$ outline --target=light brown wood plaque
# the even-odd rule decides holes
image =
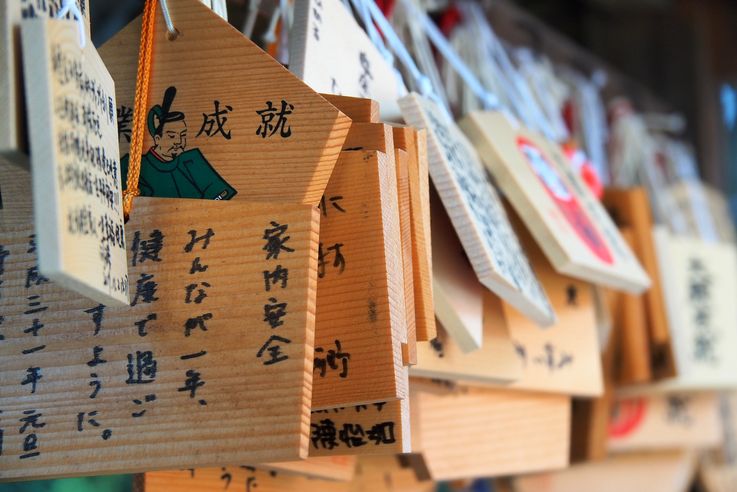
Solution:
[[[464,353],[440,325],[436,339],[430,344],[418,344],[418,364],[410,369],[411,375],[423,377],[464,382],[469,384],[478,383],[496,383],[513,381],[521,377],[523,373],[522,363],[516,352],[511,338],[501,302],[492,292],[484,290],[483,295],[483,342],[481,348],[470,353]]]
[[[486,175],[475,149],[455,124],[445,115],[437,104],[413,92],[399,101],[406,122],[418,128],[426,128],[428,132],[429,171],[434,184],[480,282],[526,315],[542,325],[549,325],[555,320],[555,316],[548,300],[530,267],[507,217],[498,195]]]
[[[149,112],[143,147],[142,180],[150,185],[141,187],[143,195],[176,196],[184,198],[218,198],[257,201],[272,201],[277,194],[281,202],[318,205],[350,125],[350,120],[225,21],[197,0],[177,0],[168,3],[171,15],[180,34],[174,41],[168,40],[163,15],[156,15],[151,83],[147,108]],[[140,16],[103,45],[99,51],[115,81],[117,98],[120,152],[122,161],[128,153],[141,24]],[[200,175],[181,178],[177,192],[159,174],[170,167],[177,160],[178,170],[197,162]],[[191,179],[194,183],[191,187],[185,183]]]
[[[632,228],[635,242],[633,248],[651,280],[651,286],[643,295],[646,308],[645,312],[649,334],[651,358],[650,362],[654,375],[659,378],[675,376],[676,371],[674,351],[670,334],[655,248],[652,235],[653,221],[649,201],[644,188],[614,189],[605,190],[603,202],[618,225]]]
[[[56,16],[62,5],[62,0],[47,0],[40,2],[33,0],[4,0],[0,5],[0,155],[14,163],[26,166],[28,162],[25,107],[23,99],[23,74],[20,44],[20,23],[22,19],[45,17],[52,18]],[[76,0],[77,5],[84,18],[84,23],[89,34],[89,10],[87,0]]]
[[[386,121],[401,121],[401,115],[397,102],[401,91],[407,91],[397,78],[393,67],[383,56],[356,21],[349,7],[339,0],[306,0],[295,3],[293,21],[290,31],[289,69],[311,87],[320,92],[373,99],[379,101],[382,118]]]
[[[418,449],[412,451],[421,452],[424,463],[433,481],[517,474],[564,468],[568,463],[570,413],[570,401],[568,397],[501,390],[470,389],[444,395],[427,392],[413,393],[412,404],[413,440],[417,434]]]
[[[430,221],[429,175],[427,157],[427,130],[417,130],[411,127],[394,127],[394,141],[396,146],[408,153],[411,227],[412,265],[415,311],[416,335],[418,341],[428,341],[434,338],[436,334],[432,282],[432,259]]]
[[[330,455],[332,456],[312,457],[297,461],[279,463],[259,464],[259,468],[264,468],[307,477],[346,482],[352,480],[355,474],[356,463],[357,459],[356,456],[344,455]]]
[[[130,308],[110,308],[73,296],[38,274],[31,226],[4,226],[1,233],[0,340],[0,427],[4,433],[0,480],[132,472],[159,469],[306,458],[309,441],[309,422],[319,211],[307,205],[245,204],[210,201],[137,198],[127,230],[132,303]]]
[[[40,272],[61,286],[71,289],[95,301],[111,306],[125,306],[130,302],[121,189],[120,162],[118,150],[113,81],[90,40],[81,48],[77,24],[69,21],[34,18],[22,21],[22,38],[29,132],[34,204],[34,218]]]
[[[316,312],[315,359],[312,402],[312,410],[405,398],[407,394],[407,372],[402,359],[402,343],[406,343],[406,332],[404,306],[396,176],[392,161],[384,153],[372,151],[343,151],[327,187],[321,207],[320,246],[318,253],[318,290]]]
[[[613,451],[629,451],[684,448],[693,449],[704,449],[718,446],[722,440],[722,428],[718,393],[669,393],[644,397],[620,398],[614,401],[610,413],[608,450]]]
[[[558,146],[512,122],[506,114],[498,111],[480,111],[469,114],[459,124],[477,148],[485,164],[557,271],[563,274],[625,290],[640,293],[649,286],[649,279],[630,249],[623,240],[606,212],[569,163]]]

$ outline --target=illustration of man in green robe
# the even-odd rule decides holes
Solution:
[[[147,128],[154,141],[154,145],[142,156],[139,186],[141,196],[158,197],[229,200],[238,192],[223,179],[197,148],[186,150],[187,128],[184,113],[170,110],[177,91],[175,87],[167,87],[162,104],[153,106],[147,116]],[[121,160],[121,173],[124,190],[127,182],[129,155],[125,155]]]

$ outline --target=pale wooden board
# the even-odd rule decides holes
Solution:
[[[462,120],[460,125],[477,148],[486,165],[557,271],[584,280],[638,293],[649,287],[649,279],[630,249],[624,242],[606,212],[569,163],[558,146],[533,133],[513,124],[504,113],[496,111],[472,112]],[[534,163],[528,159],[525,152],[535,153]]]
[[[602,461],[573,466],[569,469],[557,472],[532,475],[515,479],[514,488],[515,492],[611,492],[634,491],[661,492],[682,492],[688,489],[697,463],[695,454],[683,450],[655,453],[638,453],[617,455]]]
[[[372,151],[342,152],[325,193],[325,204],[321,216],[320,237],[325,261],[323,278],[318,279],[315,357],[326,361],[330,350],[350,354],[350,359],[346,361],[347,372],[343,368],[343,357],[336,357],[333,368],[327,363],[324,377],[319,366],[315,367],[312,401],[312,410],[404,398],[407,393],[407,372],[402,359],[402,343],[406,343],[405,321],[396,176],[392,161],[383,153]],[[343,271],[335,265],[336,251],[327,249],[341,243],[340,250],[345,262]],[[336,340],[340,341],[341,347],[337,349]],[[336,205],[346,211],[341,212]]]
[[[352,126],[344,143],[344,150],[375,150],[387,154],[388,158],[394,162],[392,166],[395,170],[396,174],[398,208],[401,239],[403,291],[406,333],[403,337],[403,359],[405,365],[413,364],[416,359],[416,334],[413,281],[412,262],[412,250],[410,232],[408,166],[406,153],[400,161],[400,150],[393,147],[393,129],[386,124],[374,123],[353,122]],[[329,206],[322,202],[320,206]]]
[[[409,452],[411,444],[410,427],[409,400],[405,399],[386,402],[313,411],[311,417],[311,430],[309,450],[309,456],[356,455],[370,455],[404,453]]]
[[[674,376],[676,371],[674,352],[667,318],[663,291],[660,280],[660,274],[652,234],[653,220],[648,198],[643,188],[631,188],[627,189],[606,189],[603,202],[612,216],[619,225],[631,227],[635,236],[636,241],[633,248],[651,280],[651,287],[643,294],[646,307],[646,313],[651,345],[650,349],[652,354],[651,366],[656,377]]]
[[[560,275],[555,271],[527,231],[517,227],[523,245],[530,256],[534,270],[548,294],[558,316],[557,324],[543,330],[508,305],[504,304],[505,315],[516,351],[522,360],[524,372],[521,378],[509,384],[510,388],[548,392],[556,392],[579,396],[600,396],[603,391],[602,372],[594,292],[590,285],[582,281]],[[519,219],[514,214],[515,224],[519,224]]]
[[[379,104],[376,100],[355,97],[341,96],[332,94],[320,93],[324,98],[347,116],[354,122],[373,123],[379,123],[381,119],[380,116]]]
[[[430,219],[429,177],[427,157],[427,130],[416,130],[411,127],[394,127],[394,141],[396,146],[408,153],[410,202],[413,285],[414,290],[416,333],[417,341],[428,341],[433,339],[436,335],[432,281],[432,259]]]
[[[306,456],[309,439],[309,417],[319,212],[307,205],[244,204],[207,201],[137,198],[127,230],[133,290],[142,292],[131,308],[103,308],[37,278],[34,254],[28,252],[32,227],[3,226],[0,243],[10,254],[4,258],[0,302],[3,370],[0,374],[0,428],[5,429],[0,468],[0,480],[130,472],[191,466],[216,466],[229,463],[299,459]],[[279,238],[289,237],[277,258],[266,259],[265,236],[273,222],[287,227]],[[287,305],[283,324],[273,330],[263,317],[271,295]],[[288,283],[265,292],[264,273],[279,265],[288,270]],[[199,372],[202,383],[192,398],[186,389],[187,371]],[[22,429],[24,413],[30,410],[42,414],[37,423],[44,427]],[[190,336],[185,336],[188,319],[210,313],[204,329],[192,322]],[[185,251],[194,231],[199,238],[211,228],[213,232],[206,250],[204,238]],[[34,394],[28,368],[40,368]],[[277,356],[289,358],[269,365],[273,347],[280,347]],[[149,246],[134,254],[135,234]],[[163,245],[156,257],[156,231],[161,231]],[[156,362],[155,373],[145,362],[148,351]],[[35,431],[37,449],[24,451],[24,443],[28,449]],[[196,287],[187,303],[186,291],[193,283]],[[38,336],[28,330],[39,319]],[[190,272],[196,260],[205,271]],[[19,459],[26,452],[40,452],[38,456]],[[154,314],[142,331],[138,325]],[[144,401],[147,395],[156,395],[153,401]],[[291,342],[271,339],[273,334]],[[208,297],[199,298],[200,287]],[[270,339],[267,350],[257,355]],[[77,431],[80,412],[82,431]],[[103,440],[106,429],[113,433]]]
[[[429,172],[480,282],[540,324],[549,326],[556,318],[547,298],[530,268],[495,190],[486,175],[475,149],[452,121],[448,120],[437,104],[414,93],[399,100],[406,121],[415,127],[428,129]]]
[[[616,335],[618,339],[618,350],[617,363],[614,369],[614,378],[617,385],[641,384],[650,382],[653,378],[651,366],[651,343],[648,331],[646,308],[643,296],[623,292],[611,291],[610,296]],[[620,232],[629,245],[633,245],[636,240],[633,228],[628,227],[621,227]]]
[[[737,254],[734,245],[726,243],[708,243],[695,239],[674,236],[657,226],[654,230],[654,237],[671,334],[675,350],[678,376],[653,385],[627,388],[627,392],[636,393],[655,391],[702,389],[727,389],[737,387],[737,358],[734,354],[737,343],[737,331],[730,328],[737,325],[737,307],[732,296],[737,290]],[[704,267],[703,272],[692,276],[689,271],[692,259]],[[705,311],[704,326],[699,328],[698,319],[702,306]],[[704,281],[709,285],[703,290]],[[692,298],[692,291],[698,294]]]
[[[713,448],[721,444],[722,434],[718,394],[713,393],[672,393],[668,394],[619,399],[614,401],[611,411],[611,420],[609,426],[609,451],[630,451],[666,449],[696,449]]]
[[[413,435],[418,428],[419,451],[433,480],[451,480],[465,478],[507,475],[562,468],[568,465],[570,413],[570,399],[561,395],[543,395],[501,390],[470,389],[446,395],[423,392],[413,393],[412,404]]]
[[[430,481],[419,482],[411,468],[401,467],[396,456],[385,455],[359,457],[355,475],[351,482],[346,482],[312,479],[280,472],[273,473],[264,469],[260,464],[258,468],[233,466],[217,468],[175,471],[150,472],[140,477],[140,487],[136,492],[167,492],[174,490],[185,492],[219,492],[231,490],[247,492],[283,492],[288,491],[313,492],[431,492],[435,490],[435,483]],[[229,485],[226,478],[230,479]]]
[[[307,477],[346,482],[351,481],[355,474],[356,464],[357,460],[356,456],[336,455],[331,456],[313,457],[298,461],[266,464],[260,464],[259,467]]]
[[[188,131],[186,150],[198,149],[224,180],[237,191],[236,200],[271,201],[277,193],[280,201],[317,205],[324,191],[350,125],[350,120],[230,25],[197,0],[180,0],[168,3],[171,14],[181,35],[169,42],[162,14],[157,14],[154,38],[152,77],[147,110],[162,103],[166,89],[173,86],[178,90],[170,110],[184,113]],[[125,114],[121,107],[133,108],[141,20],[139,16],[98,50],[115,80],[119,116]],[[208,124],[200,135],[206,115],[214,114],[216,100],[221,111],[233,108],[220,116],[227,118],[220,133],[215,123],[207,137]],[[256,132],[262,127],[262,119],[257,112],[269,108],[268,101],[272,104],[274,118],[265,138]],[[294,106],[283,125],[277,127],[283,101]],[[122,133],[119,140],[121,157],[128,153],[128,141]],[[154,142],[146,130],[143,147],[146,154]],[[282,137],[282,130],[291,130],[290,137]],[[222,134],[228,132],[231,138],[227,140]]]
[[[401,113],[396,101],[406,90],[396,77],[393,67],[381,54],[341,0],[305,0],[295,3],[293,21],[290,32],[289,69],[318,92],[374,99],[380,103],[381,116],[384,121],[401,121]]]
[[[411,211],[409,181],[409,158],[408,153],[398,148],[394,150],[397,178],[399,206],[400,229],[401,239],[405,310],[407,337],[407,342],[403,349],[403,358],[405,365],[414,365],[417,361],[417,345],[416,312],[414,282],[412,237],[411,226]]]
[[[0,195],[2,199],[2,208],[0,208],[0,223],[5,227],[10,227],[14,225],[19,225],[24,226],[32,223],[33,219],[33,208],[30,169],[16,166],[12,164],[7,160],[0,156]]]
[[[288,491],[313,492],[349,492],[349,485],[343,482],[322,480],[244,465],[235,465],[212,468],[202,468],[187,470],[148,472],[142,475],[140,488],[135,492],[169,492],[173,490],[181,492],[220,492],[227,491],[250,492],[283,492]]]
[[[491,292],[483,291],[483,343],[481,349],[465,354],[440,326],[437,339],[431,344],[418,344],[418,364],[410,369],[411,375],[423,377],[464,382],[470,384],[477,382],[508,382],[520,378],[523,373],[522,363],[515,351],[500,300]]]
[[[25,107],[22,94],[23,80],[20,39],[20,21],[25,18],[46,17],[55,17],[62,4],[61,0],[4,0],[0,6],[0,154],[16,164],[27,166],[27,147],[25,122]],[[89,9],[86,0],[76,0],[77,5],[84,17],[85,25],[89,33]]]
[[[22,21],[22,41],[32,168],[35,225],[40,272],[60,285],[75,291],[97,302],[112,306],[128,306],[129,289],[126,260],[120,173],[113,81],[91,42],[80,48],[78,25],[66,20],[28,19]],[[97,153],[97,157],[87,157],[87,153],[75,147],[77,139]]]
[[[434,308],[438,320],[463,353],[468,353],[481,348],[483,341],[483,327],[482,320],[483,292],[484,288],[477,279],[447,214],[433,188],[430,199],[431,206],[433,263],[432,267]]]

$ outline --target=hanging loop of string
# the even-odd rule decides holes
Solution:
[[[152,61],[156,6],[157,0],[146,0],[143,16],[138,62],[131,141],[129,153],[129,163],[126,187],[123,193],[123,209],[125,220],[128,220],[132,207],[133,199],[140,195],[139,184],[141,160],[143,151],[144,130],[146,126],[146,112],[150,83],[150,77]],[[162,9],[168,16],[168,9],[164,7],[166,1],[160,0],[162,4]]]
[[[419,19],[421,25],[424,31],[432,43],[455,70],[468,86],[482,102],[484,109],[498,109],[501,105],[497,96],[485,89],[474,74],[458,55],[442,33],[425,12],[422,12],[418,7],[414,5],[413,0],[403,0],[403,4],[415,19]]]
[[[376,23],[386,39],[392,52],[396,55],[401,63],[409,72],[420,94],[439,103],[439,105],[444,111],[449,118],[451,117],[445,106],[435,93],[431,82],[428,77],[422,74],[404,44],[399,38],[393,28],[380,9],[373,0],[361,0],[367,9],[371,17]]]
[[[59,19],[64,19],[69,13],[77,23],[79,33],[79,40],[80,48],[84,49],[86,45],[87,37],[85,26],[85,20],[75,0],[63,0],[61,9],[58,12],[56,18]]]
[[[161,7],[162,13],[167,29],[170,41],[174,39],[179,35],[179,32],[174,25],[169,10],[167,0],[159,0]]]

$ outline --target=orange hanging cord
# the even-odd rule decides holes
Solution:
[[[126,222],[132,209],[133,198],[140,195],[139,182],[141,161],[143,150],[144,130],[146,126],[146,109],[149,91],[156,9],[157,0],[146,0],[143,15],[139,52],[135,96],[132,133],[129,154],[129,163],[126,188],[123,192],[123,210]]]

